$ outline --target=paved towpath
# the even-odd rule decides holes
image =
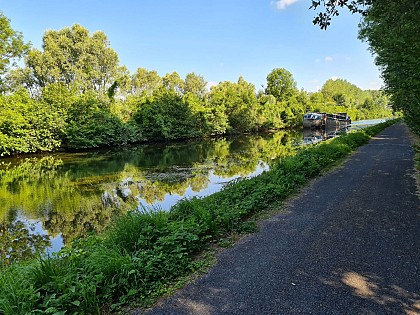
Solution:
[[[246,238],[219,256],[217,264],[204,276],[150,310],[146,314],[172,315],[197,314],[233,314],[250,315],[281,314],[420,314],[420,201],[416,194],[415,180],[412,176],[414,172],[413,152],[406,126],[401,123],[388,128],[371,140],[368,145],[362,147],[340,168],[316,180],[288,204],[289,214],[278,215],[264,222],[260,232]]]

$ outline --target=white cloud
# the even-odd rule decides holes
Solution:
[[[301,0],[278,0],[276,1],[271,1],[271,4],[276,6],[276,8],[280,10],[284,10],[286,7],[291,5]]]
[[[332,76],[330,79],[335,81],[336,80],[340,79],[340,77],[336,76]]]
[[[330,56],[326,56],[324,60],[327,62],[329,62],[333,61],[333,58]]]

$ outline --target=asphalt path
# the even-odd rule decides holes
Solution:
[[[315,180],[298,195],[287,203],[288,213],[279,215],[263,222],[260,231],[244,239],[232,248],[218,256],[218,262],[207,274],[144,313],[151,315],[222,314],[260,315],[266,314],[420,314],[420,203],[416,191],[412,143],[406,125],[399,123],[384,130],[349,158],[345,164],[330,173]]]

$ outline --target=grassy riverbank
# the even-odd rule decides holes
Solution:
[[[0,275],[0,314],[94,314],[109,313],[133,302],[145,306],[167,291],[167,287],[182,277],[202,268],[206,263],[206,259],[200,259],[200,254],[212,244],[219,242],[231,233],[249,231],[255,229],[255,222],[250,217],[283,200],[295,192],[312,178],[318,176],[327,168],[331,167],[359,146],[366,144],[370,137],[396,121],[389,121],[384,123],[313,146],[304,148],[294,156],[279,160],[271,170],[257,177],[231,183],[221,191],[202,199],[195,198],[177,203],[169,212],[157,211],[140,213],[132,212],[116,221],[105,234],[84,239],[74,243],[72,247],[63,250],[56,255],[24,263],[19,263],[3,269]]]

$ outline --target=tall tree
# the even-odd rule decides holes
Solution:
[[[33,49],[28,53],[26,60],[26,65],[29,69],[32,78],[31,82],[37,87],[41,88],[51,83],[63,83],[70,89],[72,88],[81,92],[91,90],[102,93],[106,92],[118,78],[118,55],[110,46],[110,44],[105,34],[99,31],[90,35],[89,31],[80,25],[76,24],[71,27],[57,31],[53,30],[46,31],[43,37],[43,50]]]
[[[166,74],[162,79],[163,83],[163,86],[167,91],[174,92],[178,95],[182,95],[184,92],[184,82],[176,71],[174,71],[174,72]]]
[[[267,75],[267,86],[265,90],[267,95],[273,95],[279,101],[286,101],[298,93],[297,85],[294,79],[292,74],[287,70],[282,68],[273,69],[271,73]]]
[[[282,113],[284,109],[281,102],[277,102],[276,98],[272,95],[267,95],[261,92],[258,96],[258,100],[260,104],[259,124],[262,128],[267,129],[278,129],[286,127],[286,122],[282,118]]]
[[[376,56],[375,61],[381,70],[381,73],[385,83],[385,89],[391,96],[392,103],[396,109],[403,111],[407,121],[416,132],[420,135],[420,23],[420,0],[407,0],[395,1],[387,0],[377,1],[372,1],[372,5],[367,9],[367,13],[361,26],[360,34],[360,38],[369,42],[371,52]]]
[[[194,120],[187,103],[183,102],[181,97],[175,93],[170,91],[166,91],[159,95],[158,95],[152,99],[148,99],[139,109],[134,115],[134,119],[137,124],[142,137],[147,140],[161,140],[187,138],[197,137]]]
[[[150,71],[146,69],[142,68],[138,68],[132,76],[132,93],[135,95],[143,94],[149,96],[160,87],[162,86],[162,79],[156,71]]]
[[[345,80],[341,79],[328,79],[322,87],[321,91],[326,101],[335,102],[339,106],[343,106],[347,108],[354,108],[360,106],[364,101],[366,97],[365,93],[358,87]]]
[[[17,65],[16,64],[17,59],[22,57],[29,49],[30,45],[26,43],[24,43],[22,34],[12,29],[10,24],[10,20],[0,11],[0,90],[3,85],[3,75],[8,72],[11,66]]]
[[[227,131],[234,132],[243,132],[253,130],[257,128],[256,122],[259,109],[259,105],[255,91],[255,86],[246,82],[241,76],[236,84],[228,81],[222,82],[212,88],[209,95],[210,101],[210,106],[214,109],[218,109],[224,112],[228,119],[228,126]]]
[[[395,109],[403,111],[407,121],[415,132],[420,134],[420,24],[420,0],[403,0],[399,1],[387,0],[321,0],[312,2],[311,8],[316,9],[320,7],[325,9],[314,19],[314,23],[325,29],[330,25],[331,17],[338,15],[338,9],[345,7],[353,13],[360,13],[363,17],[360,27],[359,37],[369,43],[371,51],[375,57],[375,63],[379,66],[385,85],[385,89],[391,96],[391,101]]]
[[[206,87],[207,83],[203,77],[194,73],[189,73],[186,75],[185,82],[185,89],[184,87],[185,93],[191,92],[189,93],[191,93],[196,95],[201,98],[205,95],[206,91]]]

